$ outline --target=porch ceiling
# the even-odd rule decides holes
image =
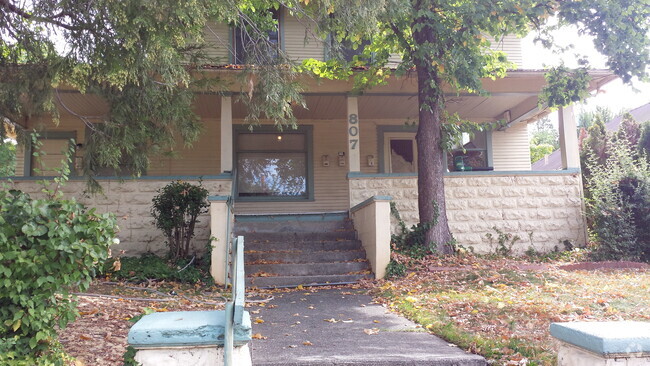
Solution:
[[[549,112],[543,108],[538,108],[538,96],[545,83],[543,70],[533,71],[513,71],[506,78],[494,80],[484,79],[484,87],[490,94],[486,96],[448,91],[446,95],[447,110],[451,113],[457,113],[463,118],[479,122],[488,122],[506,118],[513,122],[524,122],[531,121]],[[359,115],[362,119],[417,119],[418,103],[416,84],[413,77],[402,79],[391,79],[387,85],[378,86],[358,97]],[[349,89],[343,90],[344,83],[339,82],[324,83],[306,88],[309,92],[304,94],[307,108],[294,107],[294,113],[298,120],[318,119],[320,120],[345,119],[347,106],[346,99]],[[62,115],[89,117],[99,119],[108,112],[108,106],[102,99],[94,95],[80,93],[74,90],[64,89],[57,91],[55,98]],[[216,119],[220,118],[221,100],[219,94],[198,94],[194,109],[202,117],[208,119]],[[589,90],[595,90],[615,78],[609,71],[591,71],[592,77]],[[247,113],[245,106],[237,100],[239,95],[233,94],[233,119],[244,119]]]

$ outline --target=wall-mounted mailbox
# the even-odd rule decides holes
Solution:
[[[329,157],[328,155],[322,155],[321,159],[323,168],[324,167],[328,167],[330,166]]]
[[[338,164],[341,168],[342,167],[346,166],[346,163],[345,152],[338,152]]]
[[[368,155],[367,158],[367,165],[370,167],[374,167],[376,163],[375,161],[375,157],[372,155]]]

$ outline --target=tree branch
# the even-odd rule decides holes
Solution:
[[[49,23],[56,26],[72,31],[88,30],[88,28],[75,26],[68,24],[62,22],[51,18],[39,16],[35,16],[29,13],[13,4],[8,0],[0,0],[0,7],[5,9],[12,13],[17,15],[25,19],[34,21],[38,22],[42,22]],[[62,11],[52,17],[56,18],[64,16],[69,16],[69,13]]]

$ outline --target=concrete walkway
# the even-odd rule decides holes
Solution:
[[[253,322],[253,334],[259,333],[268,339],[254,339],[252,343],[253,366],[344,365],[410,365],[482,366],[487,364],[482,357],[466,353],[449,343],[429,334],[406,319],[388,312],[381,305],[373,304],[370,296],[364,295],[363,291],[341,288],[321,290],[316,289],[274,294],[275,298],[264,307],[253,306],[249,308]]]

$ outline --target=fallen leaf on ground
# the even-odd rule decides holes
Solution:
[[[338,321],[336,319],[332,318],[330,319],[324,319],[324,321],[331,323],[337,323]]]
[[[378,328],[373,328],[371,329],[366,329],[362,330],[368,335],[372,335],[380,333]]]
[[[303,345],[308,346],[313,346],[313,344],[309,341],[305,341],[304,340]]]
[[[265,336],[264,336],[260,333],[256,333],[254,334],[253,334],[251,338],[254,339],[263,340],[269,338]]]

